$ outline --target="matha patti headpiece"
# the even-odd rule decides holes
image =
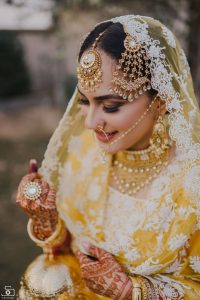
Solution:
[[[90,91],[94,91],[99,85],[102,81],[102,76],[101,63],[102,65],[101,57],[98,51],[95,49],[100,38],[103,34],[105,32],[101,32],[95,40],[93,44],[91,49],[87,51],[82,56],[80,60],[79,66],[77,68],[77,74],[79,82],[81,86],[84,90]]]
[[[122,54],[118,62],[116,69],[113,73],[113,77],[112,82],[114,84],[114,88],[112,90],[121,96],[131,102],[146,91],[151,89],[150,81],[149,77],[150,73],[150,65],[148,57],[147,57],[145,49],[141,47],[140,43],[134,38],[130,35],[128,33],[124,41],[125,50]]]

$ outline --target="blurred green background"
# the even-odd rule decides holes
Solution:
[[[16,190],[21,177],[27,172],[29,160],[35,157],[40,164],[49,139],[53,131],[56,127],[67,105],[69,99],[76,84],[76,78],[75,74],[77,57],[80,43],[84,36],[96,23],[111,17],[127,14],[138,14],[152,16],[165,23],[179,38],[188,58],[194,81],[196,93],[199,99],[200,73],[200,38],[200,13],[198,0],[150,0],[146,1],[142,0],[109,1],[101,0],[25,0],[0,0],[0,206],[1,236],[0,275],[1,293],[5,285],[9,285],[18,290],[20,277],[28,265],[41,251],[29,240],[26,230],[27,218],[24,213],[15,203]]]

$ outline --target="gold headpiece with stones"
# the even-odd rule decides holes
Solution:
[[[150,73],[150,64],[145,49],[141,47],[141,44],[137,40],[137,39],[128,34],[125,39],[124,42],[125,51],[122,54],[118,62],[116,69],[113,73],[113,77],[112,82],[114,86],[111,90],[131,102],[146,91],[151,89],[150,81],[149,77]]]
[[[98,51],[95,49],[99,40],[103,34],[105,32],[101,32],[95,40],[92,46],[92,48],[85,52],[82,56],[80,60],[79,66],[77,68],[77,73],[79,82],[81,87],[85,90],[90,91],[94,91],[99,85],[102,81],[102,73],[101,66],[102,64],[101,57]]]

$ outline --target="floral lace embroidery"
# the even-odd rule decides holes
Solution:
[[[187,78],[190,72],[190,68],[188,62],[184,51],[183,50],[182,48],[180,51],[180,56],[182,67],[183,76],[184,80]]]
[[[161,283],[158,285],[156,285],[157,290],[159,291],[159,295],[161,296],[163,300],[177,300],[181,299],[183,300],[184,298],[184,294],[180,295],[176,288],[172,285],[167,283]]]
[[[156,275],[152,278],[153,277],[148,277],[148,278],[153,284],[158,294],[165,300],[184,300],[185,296],[185,294],[182,285],[177,281],[168,277],[161,275]]]
[[[177,212],[179,219],[183,219],[184,220],[188,218],[190,214],[196,214],[198,218],[199,212],[198,214],[198,209],[191,206],[186,206],[188,207],[179,206],[181,207],[177,208]]]
[[[173,237],[169,240],[168,245],[170,249],[171,250],[173,251],[181,247],[185,244],[188,239],[188,237],[186,235],[182,234],[177,234],[177,235]]]
[[[178,272],[179,269],[181,269],[181,264],[178,258],[170,265],[170,266],[165,269],[164,269],[163,273],[173,273]]]
[[[129,264],[125,264],[125,266],[129,271],[129,272],[133,274],[144,275],[150,275],[155,273],[161,269],[165,267],[170,263],[168,262],[164,264],[159,264],[159,259],[153,260],[153,258],[151,257],[149,258],[141,264],[135,267],[133,267]]]
[[[154,58],[158,58],[160,57],[164,59],[165,57],[165,55],[161,52],[164,47],[163,48],[159,47],[159,43],[158,41],[154,41],[152,45],[149,48],[147,52],[147,53],[149,57],[149,58],[153,59]]]
[[[193,271],[199,274],[200,274],[200,256],[189,256],[190,267],[194,270]]]
[[[138,41],[141,43],[143,43],[150,39],[148,32],[148,25],[147,23],[138,21],[134,16],[126,15],[128,16],[117,17],[112,19],[111,21],[115,22],[119,22],[122,24],[124,24],[124,28],[125,32],[129,33],[129,34],[134,36],[137,37]]]
[[[132,16],[128,15],[112,19],[111,21],[115,22],[119,22],[123,25],[126,32],[135,37],[142,43],[151,58],[151,84],[153,88],[157,90],[162,98],[166,100],[166,104],[167,108],[170,113],[170,118],[172,127],[170,131],[171,138],[177,142],[177,146],[184,152],[187,153],[194,146],[192,140],[192,134],[191,130],[190,125],[187,121],[182,112],[182,105],[180,99],[180,94],[174,89],[173,82],[175,80],[177,80],[177,74],[174,72],[172,72],[166,62],[164,52],[164,48],[160,47],[160,42],[150,37],[148,25],[146,21],[149,18],[138,16]],[[184,86],[185,81],[189,74],[188,65],[183,50],[181,50],[181,61],[186,70],[184,73],[184,82],[178,82],[185,92],[186,90]],[[165,26],[161,26],[163,29],[166,40],[172,47],[176,47],[176,42],[171,32]],[[156,21],[160,27],[160,24],[158,21],[154,20],[155,23]],[[186,93],[186,97],[188,97],[188,93]],[[200,144],[197,148],[200,149]]]
[[[185,179],[185,182],[184,182],[186,190],[189,192],[194,194],[195,196],[196,194],[196,201],[199,201],[200,193],[200,166],[194,166],[188,173]]]
[[[164,36],[165,36],[167,41],[170,47],[171,46],[172,48],[176,48],[176,42],[173,34],[167,27],[163,26],[162,28]]]

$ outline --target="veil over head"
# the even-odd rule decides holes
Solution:
[[[108,177],[111,155],[108,155],[107,164],[103,165],[100,160],[98,148],[91,132],[84,128],[84,121],[77,104],[78,97],[78,93],[76,89],[63,116],[48,145],[40,171],[46,180],[57,189],[58,206],[61,216],[66,220],[68,228],[73,227],[71,220],[74,215],[78,220],[75,226],[77,227],[86,226],[88,235],[94,239],[98,238],[103,239],[102,227],[103,217],[103,209],[105,202],[108,181]],[[174,34],[165,26],[161,22],[149,17],[134,15],[128,15],[110,19],[114,23],[120,22],[123,25],[124,31],[137,39],[145,49],[150,60],[151,82],[152,88],[156,90],[161,98],[166,101],[166,107],[168,112],[169,126],[169,133],[171,138],[176,144],[176,152],[182,161],[186,162],[187,170],[185,185],[189,192],[195,194],[194,201],[200,198],[200,187],[199,183],[200,173],[200,167],[197,163],[200,157],[200,114],[198,104],[193,89],[193,85],[190,71],[185,54]],[[73,174],[72,169],[75,170]]]

